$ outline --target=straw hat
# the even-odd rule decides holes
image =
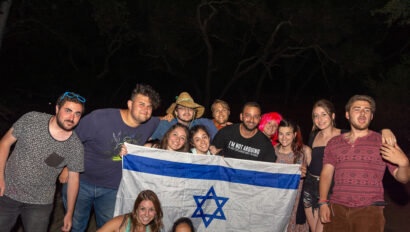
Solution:
[[[194,101],[190,94],[186,92],[182,92],[177,98],[175,103],[174,103],[167,109],[166,113],[169,114],[173,114],[174,111],[176,106],[179,105],[190,108],[196,109],[197,111],[195,115],[195,118],[200,118],[203,114],[205,110],[205,109],[203,106],[196,103]]]

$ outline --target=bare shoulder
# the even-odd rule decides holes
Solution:
[[[120,231],[120,227],[124,219],[125,216],[126,218],[126,215],[121,215],[116,217],[115,217],[104,224],[104,226],[100,228],[97,232],[118,232]]]
[[[309,146],[303,145],[303,149],[304,153],[309,154],[310,154],[312,150],[311,149]]]

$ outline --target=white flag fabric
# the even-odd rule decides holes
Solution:
[[[187,217],[191,219],[197,231],[234,231],[279,232],[286,231],[286,229],[295,200],[300,177],[299,165],[292,165],[234,159],[210,155],[202,155],[169,151],[126,144],[129,155],[123,157],[123,174],[117,196],[114,217],[131,212],[136,198],[140,191],[149,189],[155,192],[159,197],[164,215],[163,222],[165,231],[169,231],[174,221],[181,217]]]

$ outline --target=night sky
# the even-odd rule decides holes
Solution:
[[[98,108],[112,107],[123,108],[136,83],[151,84],[162,96],[162,105],[153,115],[164,115],[166,109],[181,91],[188,91],[198,103],[208,106],[217,98],[223,99],[230,103],[232,110],[230,120],[238,122],[241,106],[248,101],[257,101],[261,103],[263,112],[277,111],[299,122],[306,138],[311,128],[311,107],[315,101],[324,98],[331,100],[336,106],[338,127],[348,126],[344,117],[344,105],[350,96],[357,94],[368,94],[376,98],[378,107],[372,127],[376,130],[386,127],[391,128],[397,135],[402,146],[409,150],[410,128],[406,121],[410,112],[410,22],[403,12],[393,12],[386,9],[386,1],[267,1],[260,0],[238,1],[180,1],[73,0],[57,1],[48,0],[24,1],[16,0],[12,2],[3,36],[0,52],[0,74],[2,82],[0,104],[1,132],[5,131],[20,116],[27,111],[35,110],[53,113],[56,97],[67,90],[77,92],[87,99],[86,113]],[[204,116],[211,117],[208,107]],[[405,12],[409,8],[398,8]]]

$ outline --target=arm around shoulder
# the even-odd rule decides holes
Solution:
[[[398,166],[399,167],[395,169],[392,174],[396,180],[404,184],[408,182],[410,173],[409,172],[409,161],[406,155],[397,144],[397,143],[393,146],[390,145],[386,143],[385,143],[381,146],[380,151],[382,155],[382,158]]]

